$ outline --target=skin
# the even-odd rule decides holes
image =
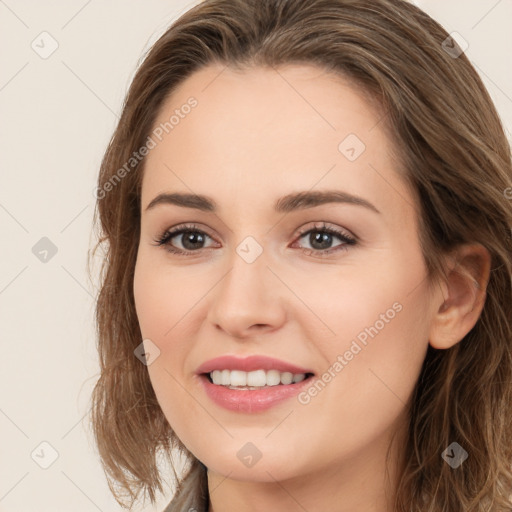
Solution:
[[[460,341],[475,324],[482,309],[489,270],[489,255],[481,246],[465,246],[445,260],[453,271],[446,282],[429,283],[418,239],[417,200],[399,175],[399,164],[392,154],[393,143],[380,122],[381,114],[345,80],[311,66],[296,65],[273,69],[255,68],[242,72],[212,65],[194,73],[165,102],[154,125],[164,122],[193,95],[199,102],[147,156],[142,187],[141,233],[134,282],[136,309],[143,337],[157,345],[161,353],[147,369],[163,412],[180,440],[208,469],[210,512],[252,511],[263,510],[364,512],[391,511],[396,469],[402,458],[409,401],[429,343],[442,350]],[[292,398],[264,412],[250,414],[224,410],[206,396],[194,372],[201,363],[216,356],[263,354],[312,369],[320,378],[365,328],[372,326],[397,302],[401,308],[307,405]],[[330,203],[281,214],[273,210],[275,200],[296,191],[342,190],[371,202],[380,213],[356,204]],[[163,232],[183,223],[194,223],[207,236],[190,257],[172,254],[154,242]],[[219,205],[215,213],[163,203],[146,211],[150,201],[162,192],[206,194]],[[335,235],[323,246],[297,231],[324,223],[356,238],[356,245],[347,245]],[[337,148],[348,134],[356,134],[367,148],[351,162]],[[264,251],[253,263],[246,262],[235,250],[248,235],[254,238]],[[236,454],[249,441],[262,453],[260,461],[246,468]],[[386,481],[386,452],[394,433],[397,441],[392,446]],[[184,235],[172,238],[173,247],[184,249]],[[322,247],[335,249],[322,257]]]

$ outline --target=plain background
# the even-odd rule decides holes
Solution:
[[[93,317],[95,291],[86,274],[86,256],[94,241],[91,231],[95,200],[93,193],[101,158],[118,119],[124,95],[143,54],[173,20],[197,2],[171,1],[98,0],[46,1],[0,0],[0,156],[1,160],[0,215],[1,236],[0,297],[1,348],[0,377],[0,512],[57,512],[72,509],[77,512],[122,510],[110,493],[86,424],[90,394],[98,374]],[[512,70],[510,54],[512,49],[512,2],[508,0],[461,1],[426,0],[414,2],[443,24],[448,32],[456,31],[470,44],[466,52],[482,77],[502,116],[510,139],[512,128]],[[171,487],[156,507],[140,507],[136,510],[159,511],[170,500]],[[52,44],[59,47],[45,59],[39,55],[52,49]]]

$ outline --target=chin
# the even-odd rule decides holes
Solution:
[[[248,444],[240,450],[239,448],[221,453],[216,453],[200,459],[209,471],[223,476],[233,480],[252,482],[272,482],[286,480],[297,476],[299,468],[290,462],[295,460],[292,448],[289,455],[272,453],[273,452],[261,453],[259,460],[255,450],[251,461],[251,446]]]
[[[241,467],[241,464],[231,463],[207,465],[208,470],[215,473],[236,481],[246,482],[275,483],[275,481],[282,481],[297,476],[294,471],[293,475],[289,470],[284,469],[284,465],[288,464],[284,461],[276,463],[265,464],[261,461],[251,468]]]

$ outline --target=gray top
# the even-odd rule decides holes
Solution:
[[[174,497],[171,501],[162,512],[208,512],[209,504],[209,499],[201,496],[195,496],[189,495],[185,501],[181,506],[173,505]]]
[[[175,507],[171,507],[172,500],[162,512],[204,512],[208,512],[208,503],[205,503],[204,500],[199,500],[196,498],[189,498],[186,502],[180,509],[179,511]]]
[[[162,512],[208,512],[209,504],[209,498],[207,476],[207,468],[201,462],[196,460],[189,474],[185,478],[178,492],[167,506]]]

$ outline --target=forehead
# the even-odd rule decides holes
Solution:
[[[175,189],[185,192],[200,193],[221,197],[225,195],[255,202],[265,196],[271,201],[294,190],[340,187],[349,192],[374,197],[376,204],[384,184],[389,195],[396,194],[385,180],[396,181],[397,162],[392,155],[393,143],[382,129],[381,111],[344,78],[312,66],[294,65],[277,68],[253,68],[241,71],[218,65],[211,65],[196,72],[180,84],[167,99],[160,110],[153,128],[153,134],[157,129],[160,138],[153,136],[157,146],[147,155],[142,190],[142,205],[147,204],[158,193]]]

